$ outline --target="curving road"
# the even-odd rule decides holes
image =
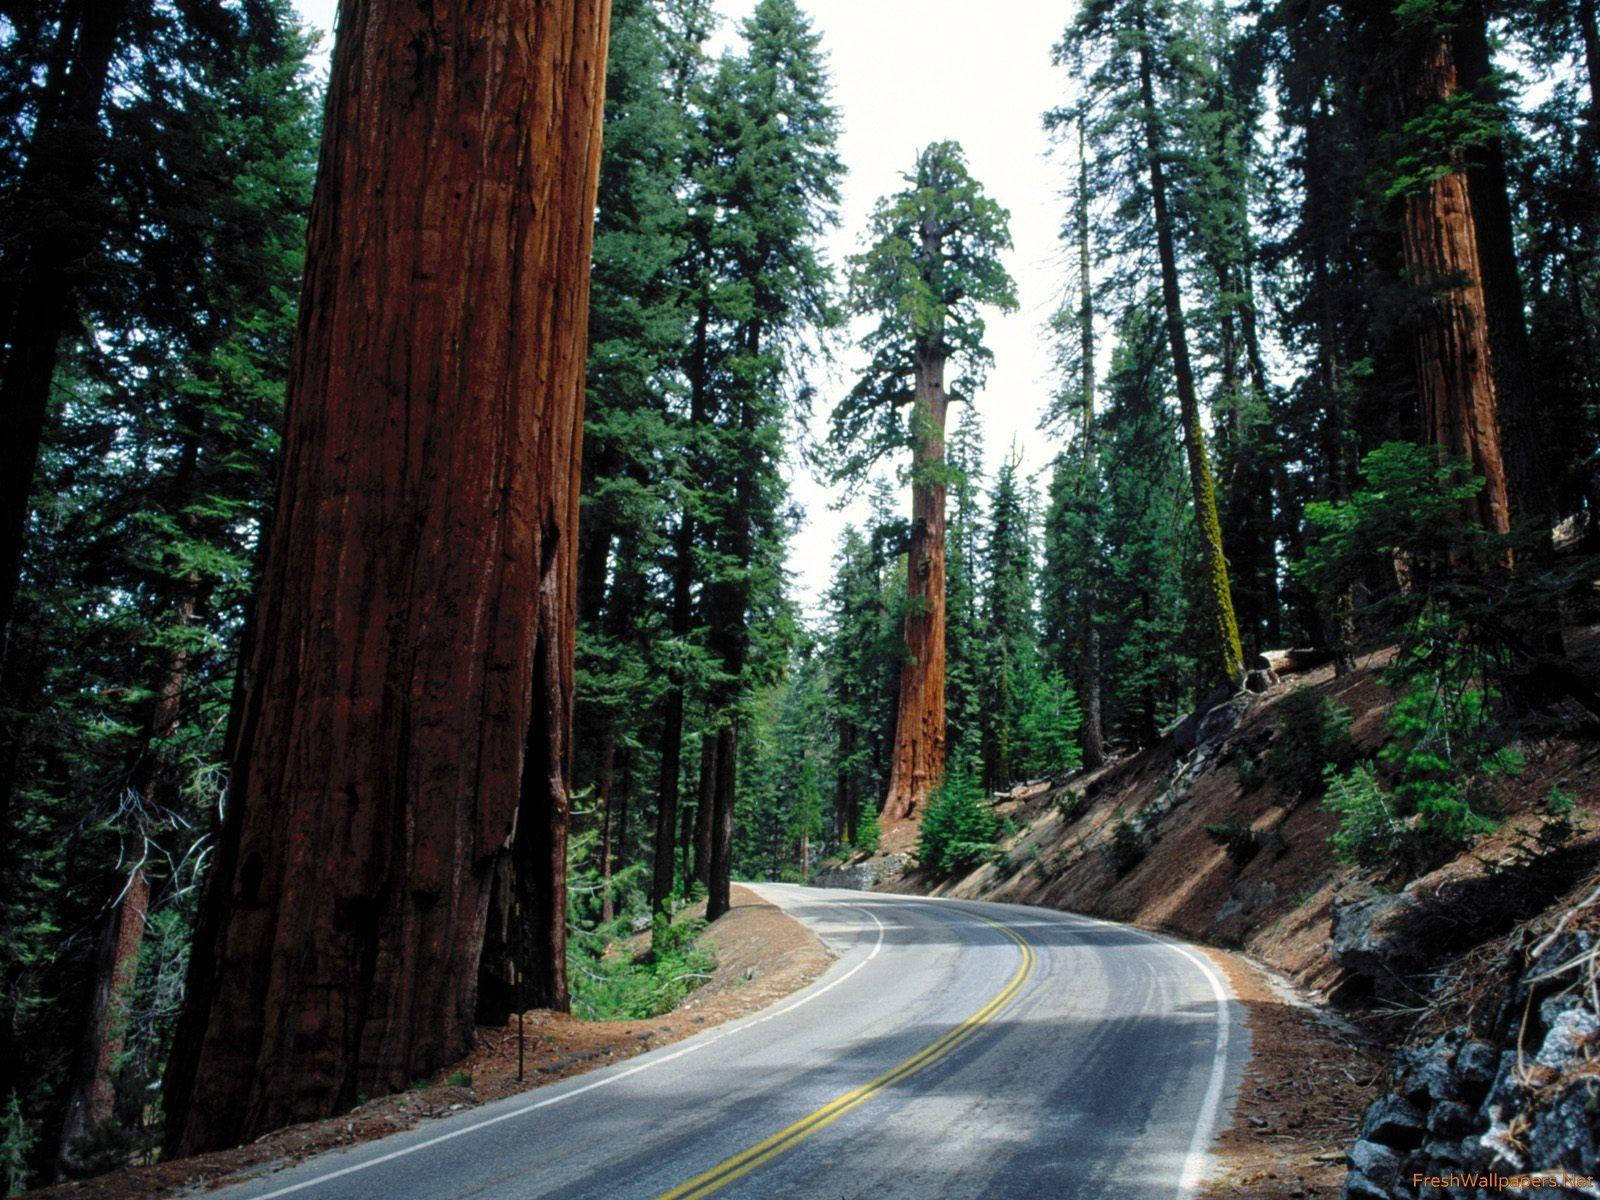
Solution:
[[[234,1200],[368,1200],[382,1196],[408,1200],[698,1200],[702,1197],[908,1198],[1015,1197],[1030,1200],[1179,1200],[1192,1192],[1206,1166],[1206,1150],[1245,1056],[1244,1034],[1219,974],[1199,952],[1130,928],[1039,908],[762,884],[755,889],[815,931],[840,957],[820,980],[762,1012],[640,1057],[356,1148],[336,1152],[216,1194]]]

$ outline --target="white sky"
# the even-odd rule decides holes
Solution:
[[[836,266],[857,249],[871,208],[878,196],[896,189],[921,145],[951,137],[964,146],[974,175],[1011,213],[1015,248],[1007,263],[1018,284],[1019,312],[990,318],[988,343],[996,359],[987,387],[975,400],[984,421],[990,470],[1016,446],[1028,473],[1042,469],[1056,449],[1036,427],[1050,389],[1050,350],[1043,328],[1060,295],[1064,276],[1056,236],[1065,208],[1059,194],[1068,176],[1065,164],[1048,163],[1041,114],[1064,96],[1065,73],[1049,64],[1050,50],[1071,17],[1072,0],[914,0],[801,0],[823,38],[842,119],[841,155],[849,173],[843,185],[842,225],[827,244]],[[861,516],[858,508],[834,511],[832,492],[797,465],[790,472],[793,495],[806,511],[790,553],[794,596],[813,617],[831,578],[833,556],[844,524]],[[820,437],[833,403],[850,387],[862,357],[842,338],[836,365],[814,380],[819,396],[812,424]],[[309,24],[329,30],[338,0],[294,0]],[[754,0],[716,0],[726,24],[720,38],[731,39],[735,23],[754,8]]]

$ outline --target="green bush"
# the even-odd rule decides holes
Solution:
[[[1070,824],[1077,820],[1088,808],[1088,798],[1084,792],[1069,788],[1062,792],[1055,802],[1055,807],[1064,824]]]
[[[582,1019],[595,1021],[647,1019],[673,1009],[696,987],[706,981],[716,964],[714,953],[697,942],[706,925],[698,920],[671,923],[659,915],[652,927],[652,943],[649,952],[635,961],[599,950],[586,939],[584,949],[577,949],[569,942],[569,978],[573,1012]]]
[[[918,845],[918,855],[922,865],[938,874],[952,874],[970,870],[993,857],[1001,831],[1000,822],[966,768],[958,768],[950,773],[932,795],[923,816]]]
[[[1205,831],[1212,840],[1224,847],[1229,858],[1236,868],[1241,868],[1259,853],[1260,844],[1253,829],[1247,823],[1215,823],[1205,825]]]
[[[1400,852],[1407,833],[1405,825],[1396,815],[1391,798],[1380,785],[1375,769],[1369,764],[1363,764],[1342,775],[1329,769],[1322,803],[1338,817],[1339,824],[1330,841],[1336,856],[1342,862],[1371,867],[1393,863]]]
[[[858,820],[852,847],[857,851],[870,855],[876,853],[881,843],[881,831],[877,811],[869,809]]]
[[[1119,821],[1113,826],[1110,837],[1105,846],[1105,853],[1115,875],[1121,877],[1133,869],[1147,854],[1149,847],[1149,837],[1133,822],[1125,819]]]
[[[1313,799],[1323,791],[1326,768],[1347,769],[1355,760],[1355,749],[1350,739],[1351,715],[1347,709],[1311,688],[1301,688],[1289,694],[1280,702],[1274,737],[1265,762],[1267,774],[1278,783],[1285,794],[1295,800]]]
[[[447,1077],[445,1081],[447,1085],[460,1088],[470,1088],[473,1083],[473,1076],[470,1071],[458,1070]]]

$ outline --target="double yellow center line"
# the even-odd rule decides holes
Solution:
[[[661,1196],[658,1200],[699,1200],[710,1195],[790,1149],[887,1088],[937,1063],[989,1022],[1013,1001],[1035,969],[1036,956],[1032,947],[1018,933],[998,922],[971,912],[964,914],[991,925],[1016,944],[1021,952],[1021,963],[1004,988],[979,1011],[903,1062],[883,1074],[810,1113],[798,1121]]]

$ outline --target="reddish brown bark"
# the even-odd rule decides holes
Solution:
[[[1476,501],[1476,516],[1485,529],[1502,534],[1510,529],[1510,509],[1497,406],[1497,391],[1483,274],[1469,180],[1464,169],[1456,169],[1413,190],[1406,198],[1403,225],[1405,262],[1414,282],[1423,292],[1416,328],[1416,365],[1424,435],[1449,454],[1467,459],[1486,482]],[[1421,106],[1444,102],[1456,94],[1460,85],[1453,40],[1443,33],[1426,40],[1416,58],[1412,85]]]
[[[97,979],[87,1026],[87,1036],[79,1054],[79,1063],[62,1130],[60,1161],[70,1165],[76,1144],[95,1127],[114,1116],[116,1065],[124,1047],[128,1002],[136,978],[150,896],[149,886],[142,859],[128,873],[121,897],[107,921],[98,956]]]
[[[941,474],[948,400],[944,388],[944,356],[932,347],[921,347],[917,356],[912,420],[913,436],[912,520],[907,559],[908,612],[905,621],[905,656],[902,662],[890,782],[882,815],[886,821],[905,819],[922,807],[944,772],[946,744],[946,487]]]
[[[189,997],[169,1073],[170,1146],[181,1153],[211,1148],[405,1086],[470,1049],[477,973],[494,868],[509,864],[518,960],[529,1003],[564,1001],[564,871],[581,416],[591,227],[598,161],[607,0],[496,0],[474,5],[413,5],[391,0],[343,0],[287,408],[281,480],[230,787],[230,812],[196,942]]]

